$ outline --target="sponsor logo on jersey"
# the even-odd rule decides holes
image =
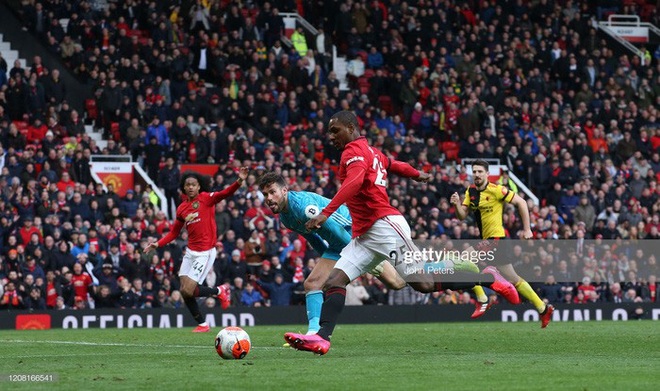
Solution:
[[[346,166],[347,166],[355,162],[359,161],[363,161],[365,160],[364,157],[360,156],[354,156],[346,162]]]
[[[188,223],[188,224],[198,217],[199,216],[199,212],[193,212],[195,213],[188,214],[185,218],[186,223]]]

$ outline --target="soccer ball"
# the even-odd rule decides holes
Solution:
[[[218,355],[224,359],[243,359],[249,352],[251,347],[251,343],[249,335],[244,330],[239,327],[226,327],[218,333],[215,339],[215,347]]]

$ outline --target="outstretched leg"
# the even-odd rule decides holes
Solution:
[[[309,351],[322,355],[328,352],[330,345],[330,338],[336,325],[338,318],[342,311],[345,305],[346,287],[350,281],[346,273],[336,268],[331,271],[330,275],[324,285],[324,289],[326,298],[323,303],[320,320],[320,328],[317,334],[309,335],[305,335],[294,333],[285,333],[284,339],[295,349]]]

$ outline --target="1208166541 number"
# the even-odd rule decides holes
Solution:
[[[52,382],[57,381],[58,376],[54,374],[6,374],[0,376],[0,380],[11,382]]]

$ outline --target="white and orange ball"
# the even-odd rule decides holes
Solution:
[[[215,339],[215,345],[217,353],[224,359],[242,359],[249,353],[251,346],[250,336],[241,327],[226,327],[218,333]]]

